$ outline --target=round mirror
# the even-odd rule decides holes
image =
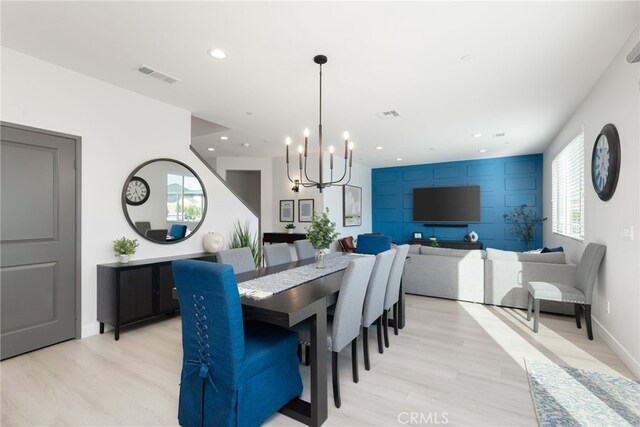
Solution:
[[[126,219],[135,231],[143,237],[156,243],[168,244],[182,241],[190,237],[200,226],[206,214],[207,204],[206,194],[202,181],[192,169],[183,163],[172,159],[155,159],[144,163],[135,169],[129,176],[125,182],[122,193],[122,206]]]

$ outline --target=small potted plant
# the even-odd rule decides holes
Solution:
[[[285,229],[287,230],[288,234],[293,234],[293,232],[296,227],[293,223],[289,223],[285,225]]]
[[[538,224],[541,224],[548,219],[545,217],[540,217],[535,213],[533,209],[524,204],[519,207],[514,209],[510,212],[503,215],[505,222],[512,224],[512,231],[519,240],[525,240],[527,250],[530,250],[530,244],[534,239],[535,229]]]
[[[136,249],[139,245],[137,239],[129,239],[123,236],[122,238],[113,241],[113,249],[116,257],[119,257],[120,263],[128,263],[131,255],[135,254]]]
[[[316,251],[316,268],[324,268],[324,250],[329,248],[332,242],[338,237],[340,233],[336,232],[336,222],[331,222],[328,216],[329,212],[328,207],[325,211],[319,214],[314,211],[312,218],[311,225],[306,228],[307,233],[306,236]]]

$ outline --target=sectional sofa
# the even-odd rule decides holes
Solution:
[[[573,264],[566,262],[565,254],[561,252],[539,254],[504,251],[495,249],[479,250],[465,250],[438,248],[416,245],[412,245],[410,250],[403,277],[403,286],[406,293],[480,303],[526,309],[527,305],[527,294],[526,285],[528,281],[547,281],[565,283],[572,283],[576,268]],[[543,301],[541,307],[543,311],[565,314],[573,314],[572,305]]]

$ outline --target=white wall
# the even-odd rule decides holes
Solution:
[[[257,231],[257,220],[201,162],[190,150],[190,112],[151,99],[2,47],[2,120],[9,122],[75,135],[82,136],[82,214],[81,317],[83,337],[97,333],[96,310],[96,264],[115,261],[111,246],[112,240],[121,236],[138,237],[126,221],[119,200],[125,179],[134,168],[145,161],[161,157],[177,159],[191,166],[204,182],[208,197],[208,211],[203,225],[195,235],[186,241],[171,245],[160,245],[141,239],[135,258],[141,259],[199,252],[203,251],[202,236],[209,231],[220,231],[227,237],[236,220],[250,219],[253,228]],[[163,83],[158,82],[159,90],[164,89]]]
[[[578,109],[544,153],[544,198],[545,216],[551,218],[551,162],[560,150],[565,146],[580,127],[584,125],[585,150],[585,241],[581,242],[551,233],[551,224],[544,225],[544,244],[549,247],[562,245],[572,261],[577,263],[587,243],[594,242],[605,244],[608,248],[600,271],[597,286],[594,293],[593,314],[598,335],[607,342],[636,375],[640,377],[640,214],[640,98],[638,88],[640,80],[640,64],[628,64],[625,58],[640,38],[640,32],[636,29]],[[597,196],[591,184],[590,167],[593,144],[602,127],[608,123],[613,123],[618,130],[622,152],[621,170],[616,192],[610,201],[603,202]],[[633,241],[623,240],[623,227],[628,225],[634,226],[635,234]],[[607,302],[611,304],[607,314]]]

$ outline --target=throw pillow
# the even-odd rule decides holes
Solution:
[[[560,247],[552,248],[544,247],[541,252],[542,253],[560,252],[564,252],[563,248],[561,245]]]

